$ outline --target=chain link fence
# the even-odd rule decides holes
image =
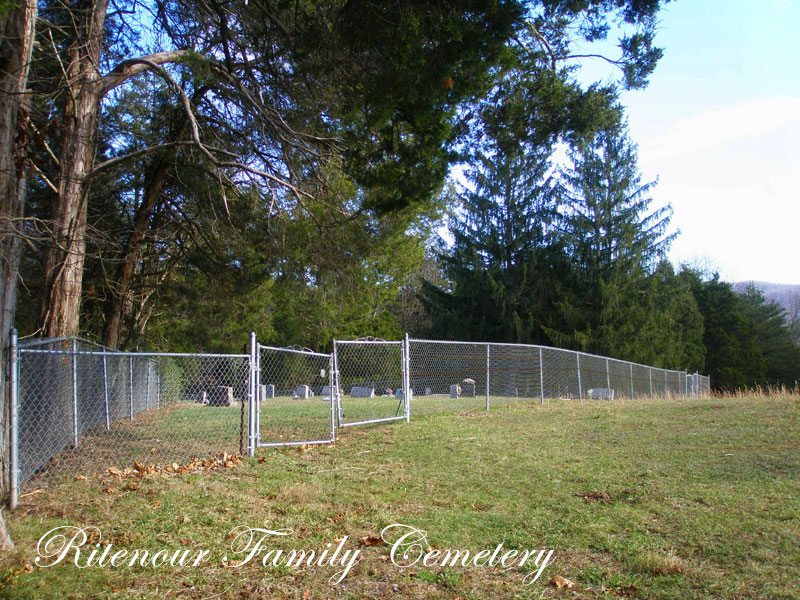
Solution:
[[[411,414],[482,408],[489,409],[491,405],[554,398],[583,400],[667,396],[697,396],[710,394],[710,378],[678,371],[667,370],[584,353],[532,345],[446,341],[411,339],[408,343],[409,380],[412,393]]]
[[[226,452],[232,455],[245,451],[247,420],[244,408],[247,403],[248,355],[137,353],[115,352],[85,340],[65,339],[22,344],[16,350],[13,400],[15,404],[15,463],[17,492],[56,483],[61,479],[102,473],[111,466],[183,463],[192,459]]]
[[[255,448],[333,443],[337,427],[407,420],[414,414],[481,409],[489,410],[492,405],[559,399],[575,400],[709,395],[709,377],[661,369],[589,354],[531,345],[424,340],[387,341],[372,339],[334,341],[332,354],[259,345],[252,333],[249,354],[134,353],[113,351],[83,339],[54,339],[17,344],[14,334],[11,352],[10,474],[12,508],[21,492],[80,475],[100,474],[112,466],[175,464],[220,453],[253,455]]]

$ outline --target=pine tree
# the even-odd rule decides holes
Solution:
[[[649,280],[677,233],[668,233],[671,207],[652,208],[652,200],[648,195],[654,183],[642,183],[638,170],[636,147],[630,140],[624,122],[612,127],[599,131],[593,138],[575,143],[568,154],[573,167],[563,170],[559,193],[560,231],[573,264],[573,274],[565,295],[559,304],[563,317],[563,329],[548,331],[556,342],[601,354],[638,361],[646,357],[656,364],[664,363],[663,357],[653,356],[647,338],[654,333],[643,326],[653,322],[652,310],[658,310],[650,295],[653,290]]]

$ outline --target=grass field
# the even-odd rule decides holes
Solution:
[[[408,423],[339,430],[337,445],[288,450],[263,450],[239,467],[219,471],[115,481],[75,480],[23,500],[19,509],[6,517],[18,550],[0,558],[0,597],[17,598],[445,598],[800,598],[800,404],[796,397],[625,401],[517,403],[485,411],[417,417]],[[203,567],[78,567],[66,561],[48,569],[35,566],[37,541],[49,530],[60,525],[95,526],[115,549],[211,549],[210,559]],[[431,549],[493,550],[501,541],[509,549],[551,549],[555,551],[539,582],[523,584],[528,568],[497,569],[488,566],[398,567],[388,560],[389,547],[378,542],[381,529],[396,522],[427,530]],[[337,568],[266,566],[254,561],[240,568],[226,568],[221,559],[232,543],[231,529],[240,526],[293,529],[292,535],[270,543],[269,548],[320,550],[348,535],[347,548],[361,550],[360,561],[337,587],[328,582]],[[559,577],[571,581],[574,587],[548,585]]]

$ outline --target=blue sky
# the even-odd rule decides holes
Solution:
[[[796,0],[679,0],[666,5],[661,15],[657,43],[666,51],[646,90],[623,93],[622,101],[628,108],[631,136],[639,144],[639,165],[645,181],[659,179],[651,194],[657,204],[670,203],[674,209],[673,226],[682,232],[669,254],[674,263],[687,262],[713,267],[728,281],[755,280],[800,284],[800,262],[797,250],[800,240],[800,55],[795,47],[800,23],[800,3]],[[589,65],[585,75],[601,74],[602,65]]]

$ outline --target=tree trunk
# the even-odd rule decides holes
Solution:
[[[84,20],[76,25],[75,36],[68,51],[67,79],[67,100],[64,112],[62,144],[59,159],[58,193],[53,213],[53,230],[55,238],[46,255],[40,321],[43,333],[48,337],[77,335],[78,331],[86,242],[88,177],[93,169],[98,116],[103,92],[99,70],[108,0],[94,0],[86,13],[74,11],[74,18],[79,19],[85,13]]]
[[[0,498],[4,498],[9,488],[8,441],[7,437],[9,412],[8,367],[8,348],[10,341],[10,331],[14,324],[21,241],[18,232],[21,227],[26,190],[24,174],[26,106],[24,93],[26,89],[38,8],[36,0],[26,0],[23,6],[13,9],[6,15],[0,28],[0,109],[0,354],[1,358],[0,371]],[[0,550],[10,550],[14,547],[7,532],[3,516],[0,511]]]
[[[122,337],[122,323],[132,304],[132,286],[137,267],[141,259],[143,242],[148,228],[150,218],[163,189],[163,183],[168,171],[169,163],[162,156],[156,159],[156,164],[147,178],[142,201],[135,216],[133,228],[126,243],[124,256],[117,272],[115,287],[112,291],[112,299],[108,310],[104,334],[104,344],[111,348],[118,348]]]

